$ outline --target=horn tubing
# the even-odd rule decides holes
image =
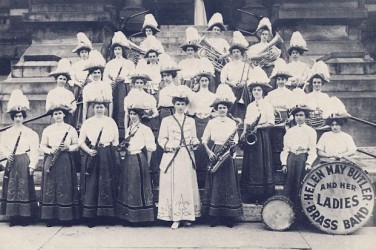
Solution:
[[[45,117],[50,115],[49,113],[45,113],[45,114],[29,119],[23,122],[23,124],[26,124],[31,122]],[[0,132],[2,132],[12,127],[14,125],[10,125],[6,127],[0,129]]]

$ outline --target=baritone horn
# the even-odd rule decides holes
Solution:
[[[282,38],[279,34],[280,33],[276,33],[276,34],[271,41],[267,44],[265,48],[258,53],[259,54],[263,54],[261,53],[267,52],[267,55],[263,57],[260,59],[251,59],[251,64],[254,66],[260,66],[261,68],[270,63],[276,60],[280,57],[281,53],[281,52],[278,48],[274,47],[276,44],[282,43],[284,42]]]
[[[137,65],[138,62],[141,57],[141,54],[143,57],[146,53],[147,52],[140,47],[131,41],[129,39],[130,50],[127,55],[127,59],[128,59],[132,61]]]
[[[222,60],[220,58],[223,54],[215,49],[210,43],[207,38],[207,34],[206,34],[199,40],[199,45],[201,45],[201,47],[198,52],[199,57],[201,58],[206,57],[210,60],[214,67],[216,71],[221,72],[221,69],[222,71],[224,65],[229,62],[229,61],[228,57]]]

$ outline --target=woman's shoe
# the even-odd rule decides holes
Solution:
[[[179,220],[178,222],[174,222],[171,226],[171,229],[175,229],[179,228],[180,224]]]
[[[183,224],[184,227],[188,227],[192,225],[192,222],[188,221],[184,221]]]

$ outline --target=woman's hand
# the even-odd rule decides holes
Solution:
[[[92,157],[94,157],[97,153],[97,151],[92,149],[90,149],[86,152]]]
[[[207,152],[209,157],[210,161],[213,161],[217,158],[215,154],[212,150],[210,150]]]
[[[34,169],[30,167],[29,168],[29,173],[32,177],[34,175],[35,169]]]
[[[60,151],[68,151],[69,149],[69,148],[65,143],[61,143],[59,146]]]
[[[13,153],[11,154],[7,157],[7,161],[9,162],[13,162],[14,160],[14,154]]]
[[[282,167],[282,172],[285,174],[287,174],[287,167],[288,166],[284,165]]]

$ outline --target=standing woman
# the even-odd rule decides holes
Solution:
[[[160,71],[161,67],[159,60],[159,55],[160,53],[158,49],[151,48],[145,52],[145,60],[139,60],[139,61],[136,68],[137,71],[143,71],[149,76],[151,80],[148,83],[146,88],[148,93],[152,95],[157,99],[160,88],[161,80],[161,75]]]
[[[1,138],[0,150],[7,158],[7,164],[5,169],[2,189],[1,204],[1,214],[10,218],[9,227],[19,223],[25,226],[31,222],[31,220],[36,218],[38,214],[38,206],[33,177],[34,171],[38,162],[39,155],[38,151],[39,143],[39,139],[38,134],[31,129],[23,125],[23,122],[26,117],[26,111],[29,110],[29,102],[26,96],[19,90],[14,90],[12,93],[8,102],[7,112],[13,121],[13,126],[2,133]]]
[[[65,105],[69,107],[69,113],[66,113],[64,120],[69,124],[75,126],[73,119],[73,113],[77,110],[77,105],[75,97],[72,92],[65,87],[67,82],[71,79],[70,74],[71,65],[69,59],[61,59],[58,64],[57,69],[49,74],[49,76],[53,76],[55,78],[57,86],[53,89],[48,92],[46,99],[46,112],[51,110],[51,106],[55,103],[60,103]]]
[[[234,161],[230,155],[223,162],[215,173],[207,172],[206,182],[203,203],[203,211],[211,217],[210,226],[215,226],[219,223],[219,219],[222,218],[228,227],[233,227],[236,217],[243,214],[241,199],[238,185],[237,174],[237,170],[235,166]],[[218,156],[224,156],[218,153],[226,143],[230,143],[232,148],[238,141],[237,126],[236,122],[227,116],[228,112],[234,100],[231,92],[229,98],[225,95],[221,96],[217,95],[217,98],[214,104],[214,108],[218,111],[219,116],[209,121],[206,127],[202,138],[202,142],[211,161],[218,160]],[[213,147],[210,149],[208,145],[209,140],[214,143]]]
[[[85,68],[89,73],[90,76],[92,77],[91,82],[84,87],[82,95],[83,97],[83,110],[82,115],[83,113],[82,122],[89,118],[93,116],[94,114],[93,106],[88,106],[89,102],[93,102],[93,101],[99,94],[105,97],[109,101],[106,105],[107,111],[106,115],[112,118],[113,105],[112,90],[111,85],[107,82],[102,81],[103,72],[105,67],[105,60],[99,51],[95,50],[91,52],[89,62]]]
[[[75,220],[79,218],[79,199],[77,175],[76,167],[74,163],[73,152],[78,151],[78,134],[74,127],[64,122],[64,118],[70,111],[70,107],[63,104],[56,100],[56,102],[51,104],[49,111],[55,123],[49,126],[43,130],[40,149],[44,152],[45,156],[43,167],[42,186],[41,209],[41,219],[47,222],[47,227],[54,225],[59,221],[69,226]]]
[[[85,70],[85,68],[89,58],[89,54],[93,48],[91,42],[85,34],[80,31],[77,35],[78,44],[76,48],[71,51],[77,54],[80,59],[76,62],[72,64],[70,75],[72,79],[68,81],[70,88],[69,88],[72,92],[77,102],[82,102],[82,91],[84,86],[89,83],[88,76],[88,71]],[[79,129],[82,123],[82,110],[83,108],[81,104],[75,114],[74,120],[76,129]]]
[[[117,173],[115,167],[114,151],[113,147],[118,145],[119,141],[118,127],[113,119],[105,115],[106,105],[112,101],[99,92],[92,101],[94,109],[94,116],[84,121],[80,132],[79,141],[80,148],[86,153],[83,158],[83,162],[81,174],[81,184],[82,216],[88,220],[88,227],[95,227],[96,217],[111,217],[115,216],[115,206],[117,191],[117,186],[116,182]],[[89,147],[86,143],[87,139],[89,142]]]
[[[188,227],[195,218],[201,216],[201,205],[197,182],[193,150],[199,143],[196,133],[196,127],[193,119],[184,114],[186,106],[189,102],[187,95],[184,88],[178,88],[173,97],[173,103],[175,110],[175,114],[167,117],[162,120],[158,140],[159,145],[163,148],[164,152],[160,166],[160,184],[158,214],[158,219],[173,222],[171,229],[177,229],[182,223]]]
[[[214,73],[204,71],[196,75],[197,82],[199,83],[199,91],[196,93],[192,93],[191,98],[188,109],[188,114],[194,117],[197,133],[197,138],[202,138],[204,130],[208,123],[211,118],[212,113],[213,109],[212,105],[216,99],[216,95],[209,91],[208,87],[213,80],[214,82]],[[205,179],[205,175],[209,161],[207,154],[203,145],[199,145],[197,149],[194,153],[196,161],[196,169],[198,177],[199,186],[203,186]]]
[[[126,150],[127,154],[121,165],[119,185],[119,194],[117,198],[116,211],[117,217],[118,217],[131,223],[145,223],[155,221],[154,213],[155,209],[153,194],[153,190],[150,173],[150,164],[152,152],[156,150],[155,138],[150,128],[141,123],[141,119],[148,108],[143,106],[141,98],[128,108],[128,112],[130,119],[130,126],[126,129],[125,138],[126,143],[129,143],[125,150]]]
[[[123,125],[124,121],[124,111],[123,106],[124,97],[127,96],[130,90],[130,75],[134,73],[135,67],[133,62],[129,60],[124,58],[125,53],[127,48],[129,50],[129,41],[120,30],[113,35],[111,49],[113,53],[115,58],[111,60],[107,63],[103,74],[103,78],[105,82],[110,82],[113,90],[113,117],[118,126]]]
[[[246,140],[246,134],[248,125],[254,124],[258,117],[260,118],[255,129],[255,137],[257,140],[254,145],[248,145],[245,142],[244,150],[242,174],[241,175],[240,184],[243,202],[250,203],[257,203],[259,204],[274,194],[274,180],[271,145],[270,143],[269,132],[270,127],[273,127],[275,122],[273,108],[271,104],[263,98],[272,87],[268,84],[269,79],[264,71],[259,67],[255,67],[252,72],[252,78],[249,85],[254,101],[248,105],[244,122],[244,129],[240,139]]]
[[[146,37],[140,44],[140,46],[144,51],[148,51],[149,49],[153,48],[160,52],[161,53],[165,53],[165,51],[162,44],[155,36],[156,33],[160,32],[160,29],[158,28],[158,24],[153,14],[146,14],[144,18],[144,22],[141,31],[142,33],[143,31]]]

